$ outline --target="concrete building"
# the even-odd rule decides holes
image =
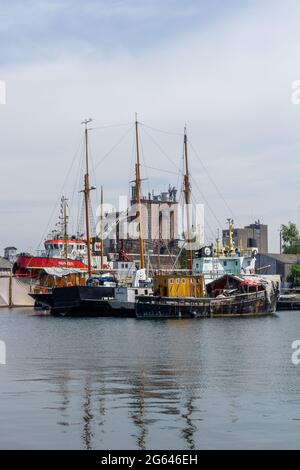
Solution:
[[[6,259],[2,257],[0,257],[0,276],[5,276],[10,275],[12,268],[12,263],[11,263]]]
[[[11,262],[12,264],[16,261],[17,257],[17,248],[12,246],[8,247],[7,246],[4,250],[4,258]]]
[[[233,234],[233,239],[234,243],[237,248],[245,249],[252,248],[257,248],[259,253],[268,253],[268,226],[263,224],[259,220],[254,223],[249,225],[242,228],[235,228]],[[229,233],[228,229],[223,230],[223,244],[224,246],[228,245],[229,241]]]
[[[282,287],[288,287],[287,283],[288,283],[287,279],[291,273],[291,269],[293,265],[300,262],[300,255],[292,254],[269,254],[259,253],[256,257],[256,268],[268,267],[266,269],[259,271],[263,274],[276,274],[281,276]]]
[[[171,252],[178,247],[178,213],[177,190],[173,187],[169,186],[168,191],[155,195],[153,191],[146,197],[142,195],[141,202],[141,227],[142,235],[146,249],[158,253],[164,254],[169,251]],[[130,205],[127,211],[110,213],[105,215],[104,228],[105,240],[104,244],[106,253],[112,253],[117,252],[122,248],[128,253],[139,253],[137,213],[136,189],[133,185],[132,190]]]

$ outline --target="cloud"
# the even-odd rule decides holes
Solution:
[[[272,228],[271,249],[277,248],[277,230],[280,224],[298,217],[299,163],[299,129],[300,107],[290,104],[291,81],[300,78],[300,72],[297,62],[300,35],[297,20],[300,8],[296,1],[281,2],[272,0],[252,4],[215,19],[204,27],[199,19],[199,27],[193,26],[190,31],[186,29],[174,39],[173,33],[163,42],[153,41],[151,48],[119,47],[119,42],[108,54],[77,31],[75,43],[65,38],[60,48],[55,40],[51,44],[58,53],[41,59],[30,56],[30,60],[5,63],[1,78],[7,81],[7,105],[0,107],[1,198],[12,212],[18,208],[14,199],[22,198],[24,207],[29,207],[31,212],[22,218],[22,233],[17,218],[2,216],[1,245],[15,243],[24,249],[37,243],[48,219],[82,135],[80,123],[84,117],[95,117],[95,126],[133,121],[135,111],[139,112],[140,120],[153,127],[181,133],[186,121],[190,140],[239,222],[243,224],[260,218]],[[103,184],[107,198],[115,196],[117,190],[127,193],[133,138],[129,133],[122,143],[97,169],[97,184]],[[180,162],[182,147],[181,137],[156,132],[146,127],[141,132],[144,158],[149,166],[175,171]],[[205,197],[213,211],[206,209],[208,239],[213,238],[219,220],[225,224],[228,209],[211,183],[194,152],[190,149],[194,196],[198,203]],[[127,127],[93,130],[91,143],[95,164],[121,138]],[[105,12],[106,16],[119,17],[128,24],[133,2],[114,2],[113,9]],[[150,183],[145,183],[145,192],[152,186],[177,182],[176,176],[149,170]],[[60,3],[43,2],[38,15],[62,14]],[[76,162],[65,188],[68,193],[73,194],[78,166]],[[137,15],[149,18],[157,14],[154,1],[148,9],[138,10]],[[103,18],[103,9],[88,1],[90,12]],[[168,160],[149,137],[155,138],[168,156]],[[31,200],[41,201],[34,208]],[[73,13],[77,23],[81,20]],[[191,2],[191,12],[196,2]]]

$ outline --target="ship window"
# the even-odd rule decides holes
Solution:
[[[135,289],[135,295],[138,295],[138,289]]]
[[[227,266],[227,261],[224,261],[223,264],[225,266]]]
[[[60,248],[59,247],[58,244],[55,244],[54,247],[56,249]]]
[[[125,268],[128,268],[128,264],[126,262],[125,264]]]
[[[237,262],[236,260],[235,265],[238,266],[238,261]]]
[[[148,295],[148,290],[145,290],[145,295]]]
[[[122,263],[121,266],[122,269],[124,269],[124,263]]]

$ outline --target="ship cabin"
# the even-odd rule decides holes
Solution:
[[[65,240],[62,238],[56,239],[46,240],[44,244],[45,248],[45,256],[52,258],[60,258],[64,259],[66,257]],[[86,240],[69,239],[67,240],[68,252],[68,258],[73,259],[82,259],[86,257],[87,251]]]
[[[153,287],[154,295],[161,297],[181,298],[196,297],[196,298],[203,297],[206,295],[204,280],[204,276],[202,274],[198,275],[190,275],[179,273],[174,273],[170,274],[161,274],[154,276],[153,283]]]
[[[193,259],[193,265],[192,272],[196,275],[200,273],[204,275],[205,283],[208,283],[225,275],[240,275],[242,274],[247,275],[255,273],[255,257],[251,256],[241,256],[237,255],[235,256],[206,257],[198,258]]]

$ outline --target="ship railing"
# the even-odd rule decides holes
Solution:
[[[170,304],[185,305],[185,304],[192,305],[217,303],[218,304],[227,304],[229,299],[234,301],[238,295],[238,299],[245,299],[251,297],[257,297],[256,298],[265,296],[265,290],[257,290],[254,292],[244,293],[240,293],[228,296],[215,298],[211,297],[198,297],[200,298],[192,297],[186,297],[182,298],[178,297],[169,297],[149,296],[145,296],[141,295],[136,297],[137,302],[141,302],[150,304],[157,303],[164,305]]]

